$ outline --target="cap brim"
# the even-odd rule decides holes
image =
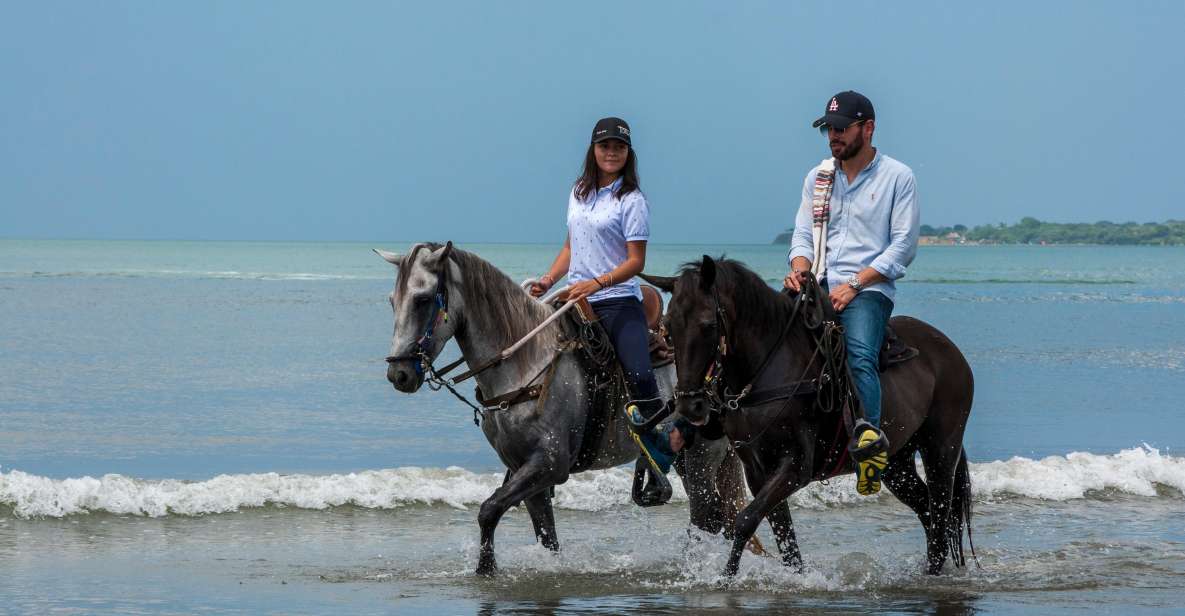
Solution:
[[[839,129],[844,129],[854,122],[859,120],[836,114],[827,114],[812,123],[812,128],[818,128],[824,125],[830,126]]]
[[[609,140],[614,139],[622,141],[628,145],[632,143],[627,139],[617,135],[608,135],[596,138],[592,140],[593,144]]]

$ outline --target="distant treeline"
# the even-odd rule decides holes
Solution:
[[[1060,223],[1044,222],[1032,217],[1026,217],[1016,224],[981,225],[970,229],[964,225],[937,227],[926,225],[920,227],[920,235],[943,238],[953,233],[966,243],[997,244],[1087,244],[1142,245],[1185,245],[1185,220],[1171,220],[1161,223],[1139,223],[1133,222],[1115,223],[1108,221],[1092,223]],[[774,243],[789,243],[792,230],[778,235]]]
[[[1019,223],[1012,225],[982,225],[960,232],[967,240],[982,243],[1023,244],[1110,244],[1133,245],[1185,245],[1185,220],[1171,220],[1161,223],[1139,223],[1133,222],[1115,223],[1108,221],[1093,223],[1060,223],[1044,222],[1031,217],[1025,217]],[[933,229],[935,235],[943,235],[942,229]],[[959,232],[956,225],[946,232]]]

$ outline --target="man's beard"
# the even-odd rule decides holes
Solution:
[[[841,149],[842,150],[834,157],[841,161],[845,161],[850,159],[856,155],[863,147],[865,143],[863,136],[861,132],[849,143]]]

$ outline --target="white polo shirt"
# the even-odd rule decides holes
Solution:
[[[639,189],[618,198],[613,195],[623,182],[619,177],[614,183],[597,191],[587,202],[580,201],[573,190],[570,194],[567,219],[571,256],[568,277],[570,284],[604,275],[620,266],[628,257],[626,241],[649,241],[649,212],[647,200]],[[588,299],[593,302],[614,298],[634,296],[641,301],[640,285],[634,277],[590,295]]]

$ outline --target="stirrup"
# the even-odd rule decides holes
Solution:
[[[889,443],[882,430],[863,420],[859,420],[853,428],[853,436],[848,448],[848,452],[856,462],[862,462],[878,454],[887,454]]]
[[[850,449],[852,457],[857,460],[857,492],[862,495],[867,496],[878,493],[881,488],[881,475],[887,464],[887,440],[881,432],[868,424],[864,424],[858,434],[858,439],[854,450]]]
[[[665,475],[656,474],[651,468],[650,463],[644,454],[638,458],[635,466],[631,497],[634,503],[643,508],[664,505],[669,501],[672,495],[672,486]]]

